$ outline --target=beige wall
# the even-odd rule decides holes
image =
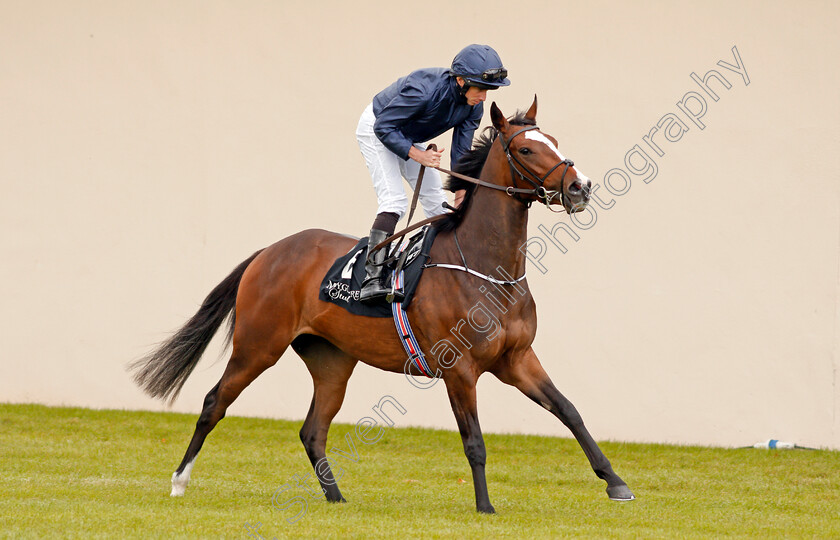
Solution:
[[[543,273],[530,266],[529,282],[538,302],[540,325],[535,348],[558,387],[578,406],[596,438],[744,446],[769,437],[840,449],[840,318],[840,219],[837,2],[527,2],[520,2],[172,2],[0,2],[0,342],[0,401],[164,410],[132,385],[123,367],[185,321],[215,284],[252,251],[303,228],[320,227],[362,236],[375,214],[375,198],[353,135],[359,114],[375,92],[413,68],[445,64],[467,42],[494,44],[510,70],[513,86],[492,95],[507,114],[530,104],[534,92],[540,95],[540,124],[596,183],[624,164],[625,154],[638,143],[656,160],[657,176],[648,184],[635,175],[626,195],[597,191],[613,208],[597,210],[597,222],[570,241],[564,255],[539,232],[569,219],[534,206],[531,217],[532,254],[544,243]],[[420,392],[400,377],[361,366],[352,380],[339,421],[355,422],[384,394],[392,395],[409,410],[397,423],[455,428],[442,387]],[[312,386],[303,365],[290,353],[252,385],[232,408],[232,414],[304,418]],[[480,382],[479,403],[484,430],[567,435],[562,425],[522,396],[487,376]],[[732,85],[708,103],[701,131],[676,106],[688,91],[701,91],[688,75],[718,69]],[[173,410],[195,412],[225,365],[208,357],[193,375]],[[678,114],[689,129],[677,143],[657,139],[665,155],[657,157],[642,139],[667,113]],[[732,64],[736,45],[751,83],[716,62]]]

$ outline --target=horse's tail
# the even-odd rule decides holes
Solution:
[[[233,336],[235,321],[235,308],[238,288],[242,277],[246,269],[262,250],[255,253],[239,265],[220,283],[210,292],[195,315],[171,337],[148,355],[131,363],[128,367],[129,371],[134,371],[133,380],[150,396],[173,402],[223,321],[230,315],[227,335],[225,345],[229,344]]]

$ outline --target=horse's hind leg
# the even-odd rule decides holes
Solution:
[[[626,484],[614,471],[610,463],[587,430],[580,415],[572,403],[559,392],[545,372],[533,350],[529,348],[525,353],[511,359],[492,371],[501,381],[516,387],[532,400],[548,410],[563,422],[573,434],[583,450],[597,476],[607,482],[607,493],[611,500],[624,501],[633,500],[634,496]]]
[[[224,417],[227,409],[246,387],[258,376],[269,367],[275,364],[282,354],[252,353],[244,354],[235,346],[225,371],[220,380],[206,396],[204,402],[202,411],[196,424],[196,429],[181,463],[172,476],[172,483],[171,496],[181,496],[185,492],[195,460],[206,438],[219,421]]]
[[[352,373],[357,361],[340,350],[324,339],[308,335],[304,335],[297,338],[292,344],[293,348],[303,359],[313,378],[314,391],[310,409],[300,432],[300,437],[327,500],[331,502],[346,502],[340,491],[326,456],[326,441],[331,421],[340,409],[344,398],[347,382]]]

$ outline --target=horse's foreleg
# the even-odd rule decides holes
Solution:
[[[471,468],[475,493],[477,511],[484,513],[495,513],[495,509],[490,502],[485,474],[486,450],[478,419],[477,410],[475,380],[467,376],[462,376],[452,373],[446,380],[446,386],[450,401],[461,435],[465,453]]]
[[[525,353],[511,359],[492,371],[501,381],[516,387],[532,400],[548,410],[563,422],[570,430],[582,448],[597,476],[607,482],[607,493],[611,500],[625,501],[634,499],[634,496],[626,484],[614,471],[611,465],[586,428],[580,415],[572,403],[558,391],[544,370],[532,349],[528,349]]]
[[[186,489],[195,460],[206,438],[219,421],[224,417],[227,409],[230,405],[251,382],[266,369],[275,363],[279,357],[273,355],[247,356],[237,353],[236,348],[218,384],[206,395],[201,413],[197,422],[195,431],[182,461],[172,476],[172,483],[171,496],[182,496]]]
[[[344,353],[325,340],[311,336],[302,336],[293,343],[293,348],[304,360],[313,378],[314,391],[310,409],[300,432],[300,437],[327,500],[331,502],[346,502],[340,491],[326,456],[326,441],[331,422],[341,407],[345,393],[347,382],[352,373],[357,361]]]

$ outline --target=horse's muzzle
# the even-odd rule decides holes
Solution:
[[[563,205],[569,214],[581,211],[586,207],[590,199],[592,182],[587,178],[576,180],[569,185],[563,197]]]

